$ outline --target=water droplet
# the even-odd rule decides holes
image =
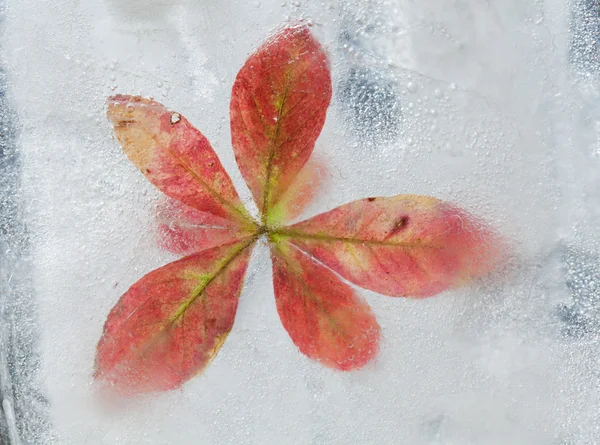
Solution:
[[[163,82],[159,80],[157,83],[157,87],[160,88],[162,88],[163,84]]]
[[[414,82],[410,82],[407,84],[407,88],[409,92],[414,93],[418,90],[418,86]]]
[[[134,104],[132,103],[128,103],[126,106],[126,110],[129,114],[130,113],[134,112],[135,108]]]
[[[170,120],[171,124],[175,124],[179,122],[181,119],[181,115],[178,113],[174,112],[173,114],[172,112],[171,118]]]
[[[443,97],[443,95],[442,91],[438,88],[437,87],[434,91],[434,96],[439,99],[439,98]]]

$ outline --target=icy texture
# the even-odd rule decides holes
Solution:
[[[7,98],[7,79],[3,66],[0,72],[0,443],[18,443],[19,437],[26,443],[42,442],[48,433],[47,410],[47,401],[40,392],[41,384],[36,378],[40,358],[37,343],[39,332],[35,317],[37,305],[33,295],[33,288],[30,273],[31,262],[29,236],[24,217],[27,207],[26,194],[20,189],[21,165],[17,143],[18,120]],[[0,17],[4,17],[4,9],[0,8]]]
[[[55,444],[345,444],[580,445],[600,442],[598,335],[598,223],[600,218],[597,72],[594,45],[577,43],[595,37],[592,22],[579,19],[590,2],[575,3],[573,12],[562,1],[477,0],[304,2],[300,1],[229,2],[180,0],[49,1],[11,0],[4,38],[13,106],[21,121],[19,141],[31,239],[32,273],[43,359],[39,370],[50,404],[49,415]],[[183,114],[208,136],[247,204],[253,206],[231,152],[228,113],[231,84],[247,56],[286,17],[311,19],[314,31],[331,53],[335,97],[316,151],[330,163],[328,185],[307,215],[368,195],[428,194],[454,202],[487,220],[506,238],[514,253],[505,268],[485,282],[423,301],[395,299],[364,292],[381,325],[384,342],[378,360],[357,373],[338,373],[308,360],[297,351],[277,318],[266,251],[260,248],[251,263],[233,332],[208,370],[177,391],[133,400],[106,400],[97,393],[91,377],[95,346],[107,314],[118,298],[139,276],[175,258],[157,248],[153,212],[160,195],[125,158],[104,116],[106,96],[117,93],[150,95]]]

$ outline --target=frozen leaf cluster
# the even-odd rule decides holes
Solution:
[[[456,287],[491,270],[498,255],[497,242],[490,230],[469,214],[455,206],[430,197],[410,195],[362,198],[293,225],[287,225],[314,198],[317,174],[308,162],[325,121],[332,91],[329,63],[324,50],[305,25],[282,28],[250,56],[239,72],[232,89],[230,112],[232,144],[236,161],[261,214],[256,219],[245,209],[231,180],[206,137],[184,117],[153,100],[121,94],[108,99],[108,116],[125,153],[149,181],[172,199],[162,216],[179,220],[177,231],[168,224],[161,225],[166,247],[185,256],[142,277],[120,299],[108,316],[96,353],[95,376],[129,393],[174,389],[203,370],[216,355],[232,329],[252,248],[261,237],[267,238],[271,253],[275,302],[283,325],[302,354],[340,371],[361,368],[377,354],[381,329],[367,304],[346,281],[387,296],[422,298]]]

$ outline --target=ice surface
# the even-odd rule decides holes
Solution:
[[[3,42],[12,107],[18,115],[24,209],[30,240],[32,300],[36,307],[41,362],[36,373],[48,402],[51,433],[34,435],[45,427],[38,415],[20,420],[25,442],[67,444],[273,444],[572,445],[600,443],[598,338],[600,334],[598,222],[600,218],[600,169],[597,43],[589,2],[494,0],[374,1],[317,2],[269,0],[251,2],[172,0],[65,0],[58,2],[9,0]],[[106,315],[122,293],[143,274],[176,258],[157,248],[152,214],[160,195],[125,158],[104,115],[106,96],[116,93],[150,95],[184,115],[208,136],[248,205],[251,197],[236,167],[230,145],[228,112],[231,84],[247,56],[278,25],[289,18],[311,20],[315,32],[331,54],[335,96],[316,150],[330,164],[328,185],[306,216],[367,195],[427,194],[455,202],[490,222],[506,239],[514,254],[504,268],[488,280],[423,301],[392,299],[364,291],[383,329],[383,346],[376,361],[357,373],[338,373],[309,361],[296,350],[276,315],[266,248],[254,254],[233,332],[208,370],[177,391],[125,401],[101,398],[91,380],[94,352]]]

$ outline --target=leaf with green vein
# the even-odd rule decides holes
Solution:
[[[247,211],[241,202],[229,176],[206,138],[181,115],[152,100],[134,96],[118,95],[109,98],[107,115],[113,123],[115,133],[131,162],[158,188],[170,197],[196,209],[249,226],[250,220]]]
[[[233,326],[239,298],[254,238],[249,238],[238,243],[211,249],[189,256],[150,272],[133,285],[122,297],[110,313],[104,327],[104,331],[97,348],[95,371],[96,378],[115,386],[121,392],[127,394],[172,389],[183,384],[187,379],[203,370],[216,355]]]
[[[334,273],[284,240],[272,240],[271,249],[275,298],[280,319],[292,340],[302,353],[332,368],[346,371],[361,368],[376,355],[379,346],[380,328],[368,305],[347,285],[340,281]]]
[[[362,287],[390,296],[425,297],[436,294],[446,289],[464,284],[472,279],[487,273],[495,266],[501,252],[501,244],[491,229],[466,212],[452,205],[431,197],[411,195],[399,195],[392,197],[367,198],[349,203],[282,230],[280,234],[296,246],[314,257],[350,281]]]
[[[272,206],[287,189],[308,160],[323,126],[332,91],[328,59],[322,48],[306,26],[285,28],[274,35],[253,54],[249,58],[236,77],[232,91],[230,110],[232,144],[238,165],[252,193],[265,221]]]

